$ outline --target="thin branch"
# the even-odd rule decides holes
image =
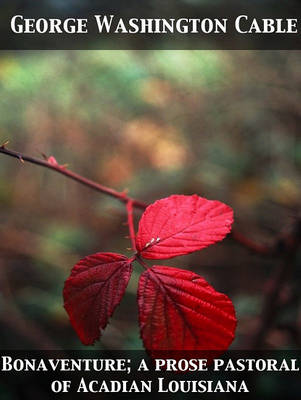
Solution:
[[[22,162],[26,161],[30,163],[42,166],[57,172],[98,191],[102,193],[106,194],[119,200],[124,203],[131,201],[134,207],[141,209],[145,209],[147,206],[147,204],[131,198],[127,196],[124,192],[119,192],[115,190],[105,186],[97,183],[78,174],[56,163],[50,163],[49,161],[36,158],[32,157],[26,155],[6,148],[3,144],[0,148],[0,152],[7,155],[18,159]]]
[[[234,240],[250,250],[256,253],[264,256],[268,255],[272,255],[276,252],[277,246],[270,246],[257,243],[254,242],[235,230],[232,230],[231,235]]]
[[[265,340],[269,332],[273,326],[280,310],[280,305],[279,296],[282,289],[291,277],[297,262],[297,251],[301,244],[301,220],[297,218],[291,232],[278,244],[282,247],[281,259],[280,263],[273,273],[268,282],[267,287],[266,296],[265,294],[259,325],[252,339],[251,348],[256,350],[262,348]]]
[[[26,155],[22,153],[7,149],[6,146],[7,142],[0,146],[0,153],[16,158],[23,163],[26,161],[30,163],[45,167],[68,177],[84,185],[104,194],[106,194],[126,204],[130,202],[133,207],[143,210],[148,206],[148,204],[132,198],[128,196],[124,192],[120,192],[95,182],[80,175],[66,168],[66,165],[59,165],[53,157],[44,160]],[[261,255],[273,255],[275,252],[275,246],[270,247],[258,244],[245,237],[240,233],[232,230],[231,236],[236,241],[251,251]]]
[[[136,247],[135,232],[133,218],[133,201],[131,200],[129,200],[126,204],[128,220],[128,224],[130,237],[133,251],[136,252]]]
[[[276,319],[279,313],[280,306],[279,299],[280,294],[282,289],[288,280],[290,275],[292,272],[294,265],[293,261],[291,259],[289,265],[287,259],[281,261],[281,263],[275,270],[275,271],[270,279],[267,283],[267,289],[266,294],[263,300],[263,304],[258,326],[253,335],[251,339],[250,348],[256,350],[261,349],[264,345],[265,340],[268,334],[273,327]]]

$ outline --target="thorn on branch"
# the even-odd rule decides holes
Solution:
[[[6,140],[6,141],[2,143],[0,147],[3,149],[5,149],[6,145],[10,144],[9,143],[9,140]]]
[[[47,158],[47,162],[52,165],[56,167],[59,167],[59,165],[57,161],[54,156],[51,156]]]
[[[50,157],[46,156],[43,152],[42,154],[43,158],[50,164],[54,167],[59,168],[63,168],[63,169],[67,168],[69,164],[66,163],[61,165],[59,164],[54,156],[48,156]]]

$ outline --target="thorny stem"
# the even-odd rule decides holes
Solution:
[[[24,154],[12,150],[6,149],[5,144],[0,147],[0,152],[7,155],[18,159],[22,162],[26,161],[34,164],[42,166],[55,171],[87,186],[117,199],[124,203],[131,201],[133,206],[142,210],[146,208],[147,204],[131,198],[127,196],[125,192],[119,192],[113,189],[97,183],[78,174],[68,169],[64,166],[59,165],[51,163],[46,160],[44,160],[28,156]]]
[[[133,218],[133,202],[134,201],[130,200],[126,203],[127,214],[128,218],[128,225],[131,242],[133,251],[136,252],[136,247],[135,232]]]
[[[28,156],[22,153],[7,149],[6,146],[7,142],[0,146],[0,153],[19,159],[23,164],[25,160],[30,163],[42,166],[57,172],[63,175],[95,190],[108,195],[119,200],[127,205],[130,201],[132,207],[134,207],[143,210],[149,205],[145,203],[127,196],[125,192],[120,192],[95,182],[80,175],[68,169],[64,166],[58,164],[52,163],[47,160],[43,160],[38,158]],[[252,251],[260,255],[273,255],[275,252],[275,246],[266,246],[255,243],[240,233],[232,229],[231,237],[237,242]],[[131,239],[133,244],[132,237]]]

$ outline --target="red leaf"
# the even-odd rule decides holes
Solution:
[[[136,241],[137,249],[144,258],[151,259],[165,259],[190,253],[201,249],[221,240],[230,232],[233,221],[233,212],[231,208],[223,203],[206,199],[195,195],[190,196],[180,195],[172,195],[170,197],[156,201],[146,209],[140,221]]]
[[[132,271],[131,261],[126,257],[122,255],[111,253],[97,253],[88,256],[81,260],[73,267],[70,277],[66,280],[63,293],[64,299],[64,306],[69,316],[72,325],[83,344],[90,345],[101,336],[101,330],[105,328],[111,315],[118,304],[119,304],[124,293]]]
[[[142,339],[147,350],[151,352],[166,350],[201,350],[208,351],[217,350],[221,352],[225,351],[233,340],[236,326],[235,310],[231,301],[227,296],[216,291],[202,278],[193,272],[165,266],[154,266],[143,273],[140,278],[138,292],[139,319]]]

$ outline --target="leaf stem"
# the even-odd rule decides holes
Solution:
[[[128,221],[129,233],[131,241],[133,251],[136,252],[136,242],[135,238],[136,238],[134,226],[133,217],[133,200],[129,200],[126,204],[127,213]]]

